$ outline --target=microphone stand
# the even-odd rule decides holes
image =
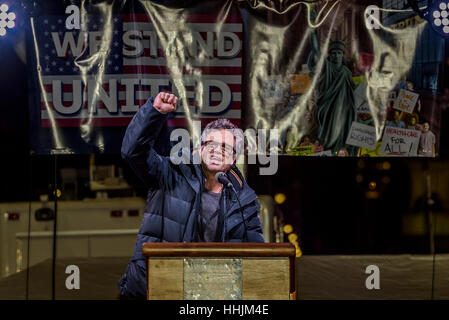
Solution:
[[[234,187],[230,181],[226,186],[231,189],[234,193],[236,198],[239,205],[239,208],[244,226],[244,233],[245,241],[249,243],[247,231],[248,227],[247,227],[243,212],[243,211],[238,195]]]
[[[244,232],[245,242],[249,242],[247,231],[248,228],[245,220],[242,207],[237,193],[234,187],[229,179],[226,174],[222,172],[218,172],[215,176],[216,180],[222,184],[226,187],[232,190],[234,193],[238,202],[241,215],[244,226]]]

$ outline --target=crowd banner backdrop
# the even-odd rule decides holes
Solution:
[[[24,6],[26,13],[27,63],[29,71],[31,152],[42,154],[101,153],[118,153],[127,124],[148,98],[162,91],[175,93],[179,98],[177,111],[168,117],[167,129],[182,127],[188,129],[194,141],[198,137],[198,127],[218,118],[227,118],[244,130],[278,129],[279,137],[276,147],[278,154],[301,156],[371,156],[438,157],[442,109],[449,97],[445,40],[404,1],[251,1],[247,0],[177,1],[68,1],[54,2],[29,0]]]

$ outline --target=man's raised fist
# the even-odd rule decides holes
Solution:
[[[159,92],[154,101],[153,105],[159,112],[163,113],[167,113],[175,111],[178,100],[178,98],[173,94],[163,92]]]

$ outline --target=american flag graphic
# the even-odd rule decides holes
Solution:
[[[77,30],[66,30],[65,25],[66,16],[40,16],[37,25],[38,58],[40,66],[40,80],[43,84],[41,95],[41,127],[78,127],[88,122],[94,126],[126,126],[140,106],[144,104],[148,97],[156,95],[160,91],[178,92],[171,76],[174,71],[179,71],[176,83],[185,89],[191,120],[201,120],[202,125],[218,118],[227,118],[240,127],[241,118],[242,52],[242,24],[241,17],[237,15],[229,15],[221,26],[220,32],[227,35],[223,50],[229,52],[237,40],[239,48],[238,52],[229,57],[217,55],[219,33],[216,32],[216,15],[192,15],[188,17],[183,32],[198,40],[204,46],[210,45],[213,38],[213,45],[208,48],[214,51],[211,57],[199,59],[200,49],[197,58],[193,55],[183,60],[176,60],[171,56],[167,58],[154,26],[147,15],[141,14],[113,15],[111,20],[90,16],[87,25],[88,33]],[[170,126],[187,126],[187,117],[179,102],[177,111],[169,121]],[[140,40],[138,45],[132,42],[136,37]],[[234,42],[229,40],[229,36],[234,37]],[[110,28],[104,28],[109,22]],[[176,66],[169,65],[174,61]]]

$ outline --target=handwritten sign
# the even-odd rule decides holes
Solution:
[[[418,99],[419,95],[419,94],[412,92],[407,90],[401,89],[399,95],[395,101],[394,105],[394,109],[395,109],[409,113],[412,113]]]
[[[332,151],[330,150],[324,150],[326,151],[322,151],[317,153],[312,154],[312,156],[326,157],[329,156],[329,157],[332,156]]]
[[[380,150],[380,154],[384,155],[397,156],[416,156],[420,138],[421,132],[414,130],[403,129],[392,127],[385,127],[384,135],[382,141],[381,149]]]
[[[369,157],[381,157],[380,150],[381,147],[382,141],[378,141],[376,144],[376,148],[374,149],[360,148],[360,156],[364,157],[368,156]]]
[[[371,112],[367,97],[366,96],[367,87],[365,82],[363,82],[358,85],[354,91],[354,107],[357,114],[359,118],[368,118],[368,120],[371,116]]]
[[[310,85],[310,78],[308,74],[292,74],[290,80],[290,89],[292,94],[303,94],[306,92]]]
[[[310,155],[314,153],[314,147],[313,145],[309,145],[307,146],[300,146],[295,149],[298,153],[298,155]]]
[[[371,113],[370,108],[368,103],[364,103],[363,105],[357,106],[357,108],[356,110],[358,115],[371,115]]]
[[[375,149],[376,145],[376,132],[374,127],[359,123],[353,122],[349,133],[347,137],[346,144],[369,149]]]
[[[364,79],[364,76],[358,76],[356,77],[352,77],[353,81],[356,85],[360,85],[358,84],[363,83]]]
[[[267,77],[263,84],[263,96],[266,102],[276,103],[282,100],[285,92],[285,88],[281,77],[279,76],[270,76],[272,77]]]

